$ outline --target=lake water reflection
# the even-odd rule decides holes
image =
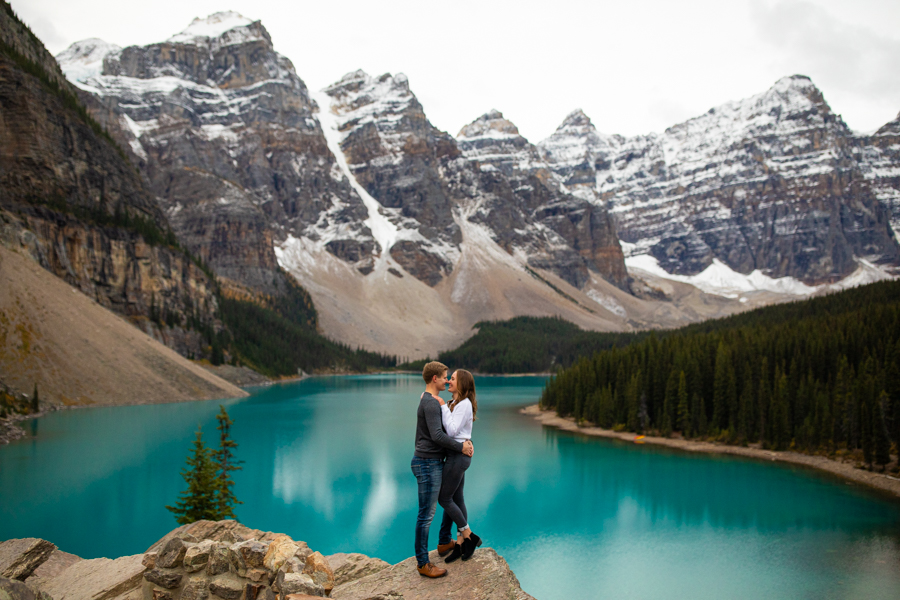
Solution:
[[[477,453],[467,477],[466,497],[473,529],[509,561],[526,591],[542,600],[569,598],[900,598],[900,505],[816,473],[731,457],[712,457],[596,439],[545,429],[518,413],[519,407],[536,402],[544,380],[538,377],[478,377],[479,411],[473,434]],[[226,402],[245,469],[237,474],[238,516],[247,526],[286,533],[323,552],[357,551],[396,562],[411,555],[416,507],[415,481],[409,469],[421,379],[415,376],[320,377],[258,390],[248,399]],[[0,448],[0,538],[35,536],[53,540],[61,549],[88,557],[139,553],[177,524],[164,505],[174,503],[183,485],[179,472],[199,422],[208,444],[214,443],[216,402],[69,411],[37,420],[37,437]],[[432,527],[432,546],[436,543],[437,523]]]

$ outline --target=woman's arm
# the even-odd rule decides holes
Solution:
[[[464,425],[472,422],[473,418],[471,401],[465,399],[458,404],[452,412],[447,405],[442,405],[441,408],[443,425],[449,437],[454,438],[462,430]]]

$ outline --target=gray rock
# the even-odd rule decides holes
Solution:
[[[41,588],[56,600],[111,600],[140,588],[145,570],[142,562],[144,554],[116,558],[112,560],[104,558],[82,560],[74,563],[48,582]]]
[[[335,580],[335,585],[338,586],[375,573],[391,565],[379,558],[369,557],[363,554],[355,553],[337,553],[326,557],[333,571]]]
[[[246,583],[233,574],[221,575],[208,583],[208,588],[211,593],[225,600],[238,600],[243,594]]]
[[[517,579],[504,559],[491,548],[479,548],[470,560],[457,562],[448,566],[452,569],[448,576],[436,579],[422,578],[416,571],[416,559],[412,557],[369,576],[335,587],[331,597],[342,600],[368,600],[381,597],[393,598],[400,596],[406,600],[433,600],[437,598],[455,598],[477,600],[535,600],[522,590]],[[437,552],[433,551],[429,557],[434,564],[441,564]]]
[[[220,574],[229,572],[231,563],[231,552],[229,546],[221,542],[217,542],[211,548],[209,554],[206,572],[208,576],[215,576]]]
[[[0,599],[5,600],[53,600],[49,595],[44,592],[38,591],[22,582],[4,577],[0,577]]]
[[[245,541],[245,538],[239,533],[234,530],[227,530],[222,536],[222,541],[231,544],[236,544]]]
[[[174,589],[180,585],[183,577],[183,574],[176,571],[162,570],[157,568],[149,571],[144,574],[144,578],[148,581],[167,589]]]
[[[264,560],[270,544],[252,540],[247,540],[233,547],[242,560],[243,565],[248,569],[259,568],[264,568]]]
[[[27,578],[42,564],[47,560],[57,546],[45,540],[34,538],[8,540],[0,543],[0,576],[23,581]]]
[[[197,572],[205,568],[209,562],[210,553],[216,542],[209,540],[204,540],[196,545],[189,547],[186,552],[182,563],[185,570],[189,573]]]
[[[156,566],[164,568],[175,568],[180,567],[188,548],[184,541],[179,538],[173,538],[166,543],[156,560]]]
[[[36,589],[43,589],[44,586],[57,577],[65,570],[74,564],[83,560],[83,559],[75,555],[61,551],[58,549],[52,552],[50,557],[34,571],[27,581],[30,586]]]
[[[180,600],[205,600],[209,597],[208,581],[202,577],[191,577],[189,581],[183,587]]]
[[[323,587],[315,582],[309,575],[301,573],[289,573],[284,575],[279,585],[280,593],[285,596],[292,594],[304,594],[322,597],[326,595]]]

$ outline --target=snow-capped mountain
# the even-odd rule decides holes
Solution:
[[[77,43],[56,57],[66,74],[83,90],[90,93],[98,117],[132,151],[134,161],[141,166],[181,240],[211,265],[219,275],[269,294],[281,288],[273,241],[288,234],[311,237],[362,268],[370,264],[375,241],[364,223],[368,210],[335,163],[315,114],[317,107],[289,60],[275,51],[268,33],[262,25],[231,11],[196,20],[187,29],[158,44],[120,48],[95,39]]]
[[[826,103],[821,93],[805,75],[782,78],[767,92],[711,109],[708,113],[667,129],[664,133],[627,138],[600,134],[580,111],[570,114],[554,135],[538,145],[545,159],[569,186],[609,207],[616,217],[620,238],[631,244],[633,254],[650,254],[669,274],[692,275],[701,272],[717,259],[738,273],[749,273],[757,269],[771,277],[789,276],[811,283],[841,279],[857,269],[861,258],[873,263],[895,263],[900,255],[887,214],[872,187],[862,176],[863,169],[854,151],[860,141]]]
[[[539,155],[537,148],[520,135],[517,128],[498,111],[492,110],[463,128],[457,136],[460,148],[478,172],[483,198],[479,211],[470,217],[492,225],[496,239],[501,246],[527,249],[530,264],[551,270],[574,286],[580,288],[590,279],[588,271],[598,272],[605,280],[625,290],[630,289],[622,251],[616,235],[614,223],[606,209],[570,193]]]
[[[880,128],[870,136],[859,136],[854,151],[867,182],[880,202],[888,209],[895,236],[900,232],[900,113],[897,117]]]
[[[80,91],[91,112],[132,155],[183,243],[204,259],[236,294],[279,294],[286,269],[312,294],[323,333],[345,342],[405,356],[430,356],[467,338],[474,322],[524,315],[558,315],[589,329],[616,330],[681,324],[816,291],[810,284],[842,278],[860,265],[855,281],[882,276],[875,262],[897,262],[899,251],[880,198],[900,215],[896,126],[869,138],[852,134],[805,77],[786,78],[761,95],[720,107],[661,133],[630,138],[599,133],[580,110],[569,115],[555,134],[535,147],[498,111],[489,111],[452,136],[433,127],[404,75],[351,73],[319,92],[311,93],[260,23],[228,11],[197,20],[165,42],[122,48],[94,39],[76,43],[56,58]]]
[[[515,179],[463,154],[455,137],[432,127],[403,74],[371,77],[361,72],[351,73],[318,94],[310,94],[288,59],[276,53],[265,27],[236,13],[216,13],[161,43],[120,48],[95,39],[77,43],[57,57],[62,67],[84,93],[90,109],[131,154],[144,173],[182,241],[205,259],[236,292],[276,294],[283,284],[279,267],[291,272],[313,294],[323,331],[337,339],[395,353],[416,355],[444,348],[467,337],[470,327],[478,320],[528,314],[561,315],[590,328],[619,329],[626,326],[618,300],[610,300],[606,278],[627,289],[623,257],[609,215],[601,208],[563,193],[557,180],[530,174]],[[423,333],[421,325],[439,312],[448,316]],[[406,347],[413,336],[416,348]]]

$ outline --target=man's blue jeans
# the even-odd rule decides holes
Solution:
[[[429,530],[435,513],[442,480],[443,464],[444,460],[440,458],[436,459],[421,458],[414,456],[411,463],[412,471],[417,480],[418,486],[418,495],[419,507],[416,525],[415,542],[415,550],[418,566],[423,566],[429,562],[428,553],[428,540]]]

